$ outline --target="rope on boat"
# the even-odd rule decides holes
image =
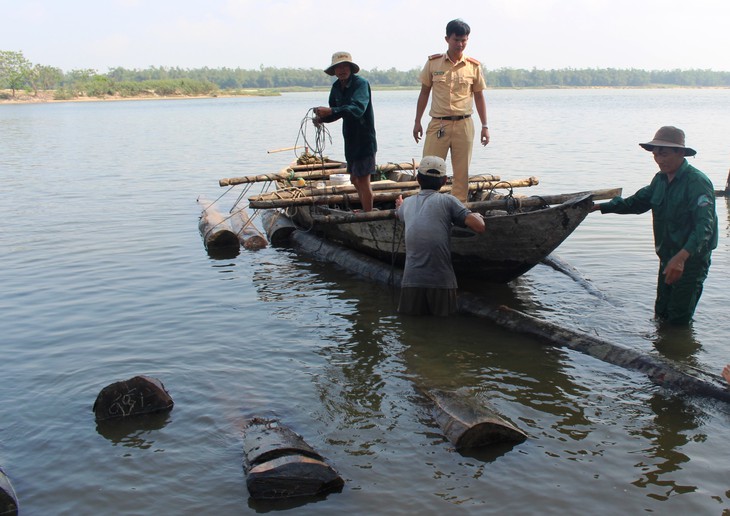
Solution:
[[[314,124],[315,116],[314,108],[310,108],[300,123],[300,127],[295,144],[295,149],[298,144],[301,137],[305,145],[305,154],[307,153],[307,149],[311,149],[315,157],[319,157],[319,161],[324,165],[324,152],[327,140],[332,144],[332,138],[325,124]],[[311,143],[307,133],[310,122],[314,129],[314,145]]]

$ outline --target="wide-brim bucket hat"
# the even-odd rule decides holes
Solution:
[[[680,148],[684,149],[685,156],[693,156],[698,152],[695,150],[685,146],[685,133],[680,129],[673,126],[662,126],[656,133],[653,140],[649,142],[638,144],[647,151],[651,151],[656,147],[663,147]]]
[[[342,51],[336,52],[332,55],[332,61],[330,66],[323,71],[330,76],[334,76],[334,69],[337,65],[342,63],[346,63],[350,64],[352,69],[352,73],[359,73],[360,68],[352,59],[352,57],[350,53]]]

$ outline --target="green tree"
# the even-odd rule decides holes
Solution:
[[[28,85],[30,72],[32,68],[32,64],[23,56],[22,52],[6,51],[0,51],[0,84],[7,88],[11,89],[13,98],[15,97],[16,90],[23,88]]]

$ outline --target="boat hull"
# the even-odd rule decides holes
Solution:
[[[452,261],[457,277],[475,279],[498,283],[506,283],[527,272],[558,247],[580,224],[588,214],[593,203],[590,196],[585,195],[558,205],[517,213],[489,211],[485,213],[486,231],[480,235],[466,228],[453,227],[451,235]],[[405,248],[403,234],[403,224],[395,219],[335,224],[316,223],[311,216],[312,207],[297,208],[294,218],[300,227],[308,228],[324,238],[369,255],[387,263],[403,267],[405,260]]]

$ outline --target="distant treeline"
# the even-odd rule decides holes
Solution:
[[[150,95],[214,95],[220,92],[244,94],[253,90],[272,92],[314,88],[329,88],[333,79],[318,68],[278,68],[262,66],[255,70],[238,68],[207,68],[185,69],[177,67],[152,67],[142,70],[116,67],[103,74],[93,69],[75,70],[66,73],[56,67],[34,64],[24,58],[22,52],[0,51],[0,89],[9,89],[13,98],[18,90],[36,94],[41,90],[53,90],[56,99],[68,99],[82,96],[101,97],[112,95],[127,97]],[[483,71],[489,87],[518,88],[604,87],[649,87],[653,86],[706,87],[730,87],[730,72],[718,72],[710,70],[685,70],[649,71],[634,69],[566,69],[550,70],[501,68]],[[418,88],[420,67],[403,72],[395,69],[380,70],[376,68],[359,72],[375,87]]]

